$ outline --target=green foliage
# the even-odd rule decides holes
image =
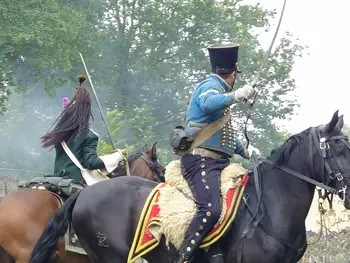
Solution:
[[[79,61],[79,56],[78,52],[86,50],[86,45],[90,44],[86,33],[89,26],[85,21],[85,16],[84,12],[76,10],[67,5],[63,5],[57,0],[37,1],[31,0],[25,1],[13,0],[9,1],[7,0],[0,3],[1,28],[0,37],[0,57],[1,65],[0,94],[14,86],[18,90],[22,90],[33,82],[43,87],[51,97],[55,95],[53,88],[62,86],[63,82],[70,80],[67,73],[73,70],[75,60]],[[4,105],[4,101],[0,95],[0,105]],[[6,109],[0,107],[0,114]]]
[[[118,149],[125,149],[126,151],[130,151],[134,149],[145,145],[153,139],[153,131],[152,127],[147,124],[154,123],[154,119],[149,112],[147,104],[140,107],[134,107],[133,111],[127,116],[125,112],[120,110],[116,108],[107,112],[106,118],[107,124],[110,126],[112,138],[116,138],[115,142]],[[103,154],[110,153],[113,151],[111,144],[104,141],[100,140],[98,147],[98,152]],[[127,138],[133,138],[131,141]]]
[[[164,1],[125,0],[105,2],[106,10],[104,20],[109,23],[100,24],[100,30],[106,33],[103,43],[113,43],[113,45],[105,45],[98,58],[91,60],[96,77],[101,79],[104,85],[110,87],[107,99],[109,105],[116,103],[129,116],[137,113],[133,111],[134,105],[147,104],[156,123],[142,120],[145,125],[153,128],[152,132],[154,137],[166,140],[171,130],[183,117],[186,100],[190,97],[191,86],[202,79],[210,70],[209,60],[203,51],[207,45],[217,41],[235,42],[241,44],[239,65],[243,72],[239,77],[237,88],[253,78],[262,61],[264,54],[256,35],[252,32],[257,28],[269,29],[269,21],[275,14],[258,5],[254,6],[244,5],[239,1],[226,1],[218,3],[212,0]],[[290,76],[295,57],[300,56],[304,48],[293,43],[291,34],[287,33],[280,43],[275,44],[276,48],[269,59],[258,86],[259,96],[252,117],[250,136],[253,144],[262,149],[265,155],[273,148],[284,141],[273,120],[289,118],[297,105],[293,96],[288,96],[295,87],[295,82]],[[246,109],[246,104],[237,105],[235,114],[241,131]],[[164,143],[162,147],[170,147]]]
[[[257,29],[271,31],[270,24],[275,15],[273,11],[266,10],[258,4],[254,6],[246,5],[240,0],[215,1],[211,0],[167,1],[125,0],[121,1],[91,0],[73,0],[23,1],[16,0],[0,2],[0,14],[2,25],[0,36],[0,112],[4,112],[9,89],[22,91],[29,87],[44,88],[49,96],[54,97],[57,91],[53,88],[63,86],[64,82],[74,80],[77,72],[82,73],[83,68],[78,55],[79,51],[83,53],[103,107],[107,112],[107,120],[118,148],[129,149],[158,142],[157,148],[163,162],[167,162],[174,158],[169,146],[169,135],[174,126],[179,124],[184,115],[186,102],[189,98],[193,85],[204,78],[210,70],[209,60],[205,51],[207,45],[219,42],[235,42],[240,44],[239,66],[243,73],[239,75],[236,88],[251,80],[257,71],[264,56],[264,51],[258,40]],[[292,95],[296,83],[290,75],[295,58],[302,55],[304,47],[295,44],[292,34],[286,33],[280,42],[274,44],[275,48],[261,76],[259,87],[259,97],[254,109],[249,127],[251,143],[262,151],[264,156],[268,155],[270,150],[283,143],[285,132],[278,129],[273,120],[290,118],[298,105]],[[242,132],[247,106],[243,103],[235,106],[238,134]],[[104,154],[113,150],[104,136],[99,143],[99,153]],[[21,110],[16,117],[26,119],[26,112]],[[103,124],[99,122],[97,131],[105,131]]]
[[[343,228],[336,231],[332,231],[328,228],[334,228],[338,225],[348,221],[350,218],[350,214],[347,210],[347,212],[343,212],[344,216],[342,218],[336,217],[334,221],[333,219],[331,224],[323,224],[323,231],[315,236],[308,238],[308,243],[313,244],[308,247],[305,256],[306,258],[310,257],[314,260],[326,260],[322,262],[334,263],[341,262],[345,262],[349,259],[350,239],[350,227]],[[326,222],[329,222],[326,215]]]
[[[350,138],[350,126],[345,124],[344,125],[342,131],[344,135]]]
[[[98,155],[100,156],[112,153],[113,152],[113,148],[111,144],[106,142],[102,139],[100,138],[98,142],[97,151]]]

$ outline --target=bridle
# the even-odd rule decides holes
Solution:
[[[321,182],[306,176],[284,166],[276,165],[272,160],[265,159],[261,162],[265,162],[285,172],[319,188],[323,189],[327,192],[322,198],[327,199],[330,193],[332,196],[331,200],[333,200],[333,194],[338,194],[341,198],[342,202],[345,202],[347,186],[344,181],[344,177],[341,172],[337,163],[331,165],[329,158],[331,155],[331,149],[329,143],[330,141],[339,140],[350,150],[350,144],[347,138],[343,135],[334,136],[327,138],[322,136],[322,133],[327,126],[321,126],[317,127],[311,127],[309,135],[309,160],[310,168],[313,173],[317,173],[313,167],[314,159],[313,160],[314,152],[314,146],[316,146],[317,152],[321,158],[322,165]],[[244,200],[245,204],[252,215],[251,221],[248,224],[242,233],[241,237],[245,237],[249,238],[264,216],[264,207],[261,202],[262,191],[261,188],[261,182],[259,174],[259,161],[257,156],[254,152],[251,159],[252,160],[254,183],[257,196],[257,202],[256,211],[253,213],[246,200]],[[268,234],[287,246],[296,250],[292,244],[268,230],[264,231]],[[336,180],[342,185],[340,190],[329,186],[330,183]],[[260,216],[258,217],[259,212],[260,212]]]
[[[318,187],[323,189],[328,192],[332,194],[337,194],[341,196],[342,201],[345,201],[345,196],[347,188],[346,184],[344,182],[344,178],[341,172],[337,163],[335,163],[335,167],[331,167],[329,159],[327,158],[331,156],[331,149],[329,145],[329,141],[339,140],[344,143],[347,148],[350,149],[350,144],[347,138],[343,135],[333,136],[328,138],[322,137],[321,133],[323,132],[324,126],[320,127],[312,127],[309,134],[309,157],[310,169],[313,173],[317,173],[313,167],[313,142],[315,143],[317,151],[321,157],[321,159],[323,170],[321,176],[321,183],[315,180],[283,166],[275,166],[278,168],[290,174]],[[341,185],[341,190],[328,186],[333,180],[337,180]],[[273,164],[273,162],[269,160],[262,160],[268,163]]]
[[[312,138],[316,143],[317,149],[322,158],[322,166],[324,167],[322,177],[321,176],[324,185],[315,185],[333,194],[338,194],[341,198],[344,203],[345,198],[347,186],[344,182],[344,177],[341,172],[336,161],[332,168],[327,157],[331,157],[331,149],[328,142],[333,140],[339,140],[350,150],[350,144],[347,138],[343,135],[339,135],[328,138],[322,137],[321,134],[325,126],[317,129],[312,127],[309,135],[310,139],[309,153],[310,151],[310,159],[312,158],[311,153],[312,155]],[[334,188],[330,187],[330,189],[326,189],[330,183],[336,179],[341,185],[341,191]],[[319,142],[317,145],[317,140]],[[312,162],[309,163],[312,164]]]
[[[161,166],[157,158],[152,158],[146,153],[142,153],[140,157],[142,159],[143,159],[152,171],[152,176],[156,181],[160,183],[165,181],[164,179],[164,175],[162,171]]]

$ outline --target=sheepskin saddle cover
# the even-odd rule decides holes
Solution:
[[[167,246],[171,243],[178,249],[179,249],[184,239],[186,231],[188,228],[190,223],[196,212],[196,205],[194,201],[193,196],[188,184],[182,175],[182,171],[180,161],[176,160],[169,163],[166,168],[165,178],[166,184],[158,189],[159,193],[156,203],[159,208],[159,213],[157,219],[149,222],[148,227],[153,236],[159,239],[163,234],[167,241]],[[247,170],[240,165],[235,163],[228,165],[222,172],[221,177],[222,209],[221,215],[214,229],[224,221],[228,207],[232,207],[232,202],[239,202],[241,198],[242,192],[238,195],[236,194],[234,198],[230,198],[230,203],[226,201],[228,195],[226,194],[230,188],[232,190],[242,185],[242,176],[247,174]],[[236,212],[237,208],[229,216],[232,218]]]

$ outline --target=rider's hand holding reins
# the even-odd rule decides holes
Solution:
[[[244,149],[245,153],[245,154],[249,159],[251,158],[253,153],[255,153],[257,155],[258,159],[261,157],[261,153],[260,150],[254,147],[250,144],[247,146],[249,147]]]

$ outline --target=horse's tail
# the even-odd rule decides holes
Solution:
[[[53,215],[48,223],[45,228],[41,236],[37,242],[31,254],[30,263],[47,263],[51,262],[53,254],[58,245],[59,239],[64,236],[68,229],[69,228],[72,216],[72,211],[75,205],[77,199],[81,191],[78,191],[68,198],[62,207]]]

